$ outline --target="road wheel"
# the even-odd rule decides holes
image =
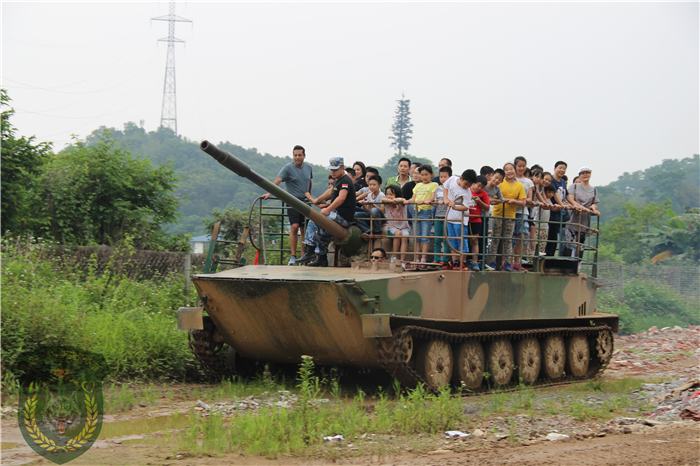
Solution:
[[[459,346],[455,356],[456,363],[453,373],[453,383],[458,386],[462,386],[470,390],[478,389],[481,385],[486,371],[485,362],[485,356],[482,344],[478,341],[467,341]]]
[[[551,380],[556,380],[562,377],[564,373],[565,364],[566,360],[564,340],[562,336],[558,335],[549,335],[544,341],[542,348],[542,358],[544,373],[545,376]]]
[[[510,341],[506,339],[498,339],[490,345],[487,360],[487,366],[486,371],[490,373],[493,380],[497,386],[503,386],[509,383],[513,375],[514,357],[513,347]]]
[[[518,369],[519,376],[525,384],[529,384],[534,383],[539,376],[541,365],[541,351],[539,342],[537,338],[528,338],[518,341],[516,355],[516,365]]]
[[[581,377],[587,373],[590,359],[590,352],[588,338],[584,335],[575,335],[567,339],[566,352],[566,368],[568,373],[576,377]]]
[[[432,340],[419,345],[416,356],[416,370],[433,389],[438,389],[448,384],[452,376],[453,366],[453,359],[451,347],[448,343],[441,340]]]

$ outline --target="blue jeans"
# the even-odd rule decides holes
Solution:
[[[315,253],[321,255],[328,254],[328,246],[332,238],[333,238],[331,234],[316,224],[312,221],[309,221],[305,234],[304,244],[310,247],[315,247]],[[344,227],[349,227],[349,223],[334,210],[329,213],[328,218],[334,221]]]
[[[451,247],[451,248],[459,252],[465,253],[469,252],[468,241],[468,226],[462,225],[454,223],[447,222],[447,236],[452,238],[447,239]],[[460,236],[464,236],[462,249],[460,251]]]
[[[435,262],[444,262],[449,260],[450,247],[445,237],[445,226],[444,217],[435,218],[434,225],[434,234],[435,238],[434,242]]]
[[[427,220],[432,219],[432,212],[432,209],[422,210],[417,212],[416,218],[421,220],[417,220],[416,236],[427,236],[424,238],[419,237],[416,239],[418,243],[429,243],[431,239],[427,237],[430,236],[430,232],[433,222]]]
[[[377,219],[385,219],[384,215],[379,208],[373,207],[370,212],[372,213],[364,211],[355,213],[355,218],[357,222],[358,227],[365,233],[370,233],[370,221],[365,219],[369,219],[371,214],[372,222],[372,227],[375,233],[380,233],[382,227],[385,222]]]

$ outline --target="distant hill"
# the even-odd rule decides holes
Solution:
[[[176,136],[171,130],[162,128],[148,133],[133,123],[125,123],[123,130],[100,128],[86,139],[89,144],[101,131],[111,130],[122,146],[154,163],[172,164],[174,170],[184,177],[176,194],[184,199],[181,203],[182,220],[166,229],[171,233],[187,232],[196,235],[207,233],[202,223],[203,219],[209,217],[214,208],[236,207],[241,210],[247,210],[254,199],[265,193],[262,189],[223,168],[199,149],[199,142]],[[597,187],[600,200],[601,221],[605,222],[622,214],[622,206],[628,202],[639,205],[671,199],[675,212],[682,213],[686,207],[700,207],[700,156],[696,155],[680,160],[665,160],[659,165],[631,173],[625,173],[610,185]],[[280,157],[259,153],[256,148],[246,149],[227,141],[214,143],[249,164],[253,170],[273,181],[283,165],[293,162],[291,157]],[[311,164],[314,174],[313,195],[318,196],[326,189],[328,172],[326,167]],[[395,176],[396,155],[379,169],[383,177]],[[408,154],[411,159],[425,163],[431,161]]]
[[[658,165],[631,173],[626,172],[615,181],[606,186],[598,187],[598,192],[601,202],[599,206],[602,215],[600,220],[605,221],[619,216],[623,213],[622,206],[627,202],[640,206],[653,202],[658,203],[668,200],[672,200],[672,208],[677,214],[682,214],[686,207],[700,207],[700,155],[696,154],[691,157],[679,160],[667,159]]]
[[[236,207],[241,210],[247,210],[255,198],[266,192],[250,182],[227,170],[206,154],[200,150],[198,142],[175,136],[170,130],[159,128],[159,130],[147,133],[132,123],[126,123],[123,130],[109,129],[120,142],[121,146],[142,157],[148,159],[154,164],[172,164],[173,169],[185,178],[180,182],[176,194],[183,199],[180,208],[182,219],[177,225],[171,225],[166,228],[170,233],[186,232],[195,235],[206,233],[202,220],[209,217],[214,208]],[[293,162],[292,157],[279,157],[268,154],[260,154],[255,148],[245,149],[229,142],[213,142],[220,148],[226,150],[250,165],[252,169],[271,181],[275,179],[280,170],[285,164]],[[318,197],[327,187],[328,169],[311,163],[314,175],[312,194]],[[88,143],[107,128],[100,128],[87,138]]]

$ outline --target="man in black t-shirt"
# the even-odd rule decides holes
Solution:
[[[353,181],[346,175],[343,157],[330,158],[329,171],[334,180],[333,186],[317,199],[313,199],[315,205],[330,197],[330,205],[322,209],[321,213],[342,226],[347,228],[354,219],[356,196]],[[307,227],[304,242],[306,246],[304,255],[295,263],[302,264],[309,262],[308,266],[317,267],[328,267],[327,256],[328,246],[332,238],[331,234],[311,221]]]

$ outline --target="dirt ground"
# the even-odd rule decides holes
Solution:
[[[84,455],[71,462],[76,465],[196,465],[282,465],[369,464],[378,465],[505,465],[532,466],[552,465],[611,466],[700,465],[700,425],[690,422],[679,422],[654,427],[652,432],[635,433],[582,440],[556,441],[540,441],[528,446],[510,446],[505,442],[483,441],[480,446],[465,448],[452,441],[444,448],[421,454],[411,453],[379,457],[345,457],[335,462],[310,458],[282,458],[275,460],[231,454],[198,457],[186,455],[174,456],[167,444],[117,444],[107,440],[100,440]],[[10,455],[3,455],[2,464],[53,464],[37,455],[26,446],[11,451]],[[3,428],[3,442],[7,430]]]
[[[137,407],[129,411],[104,416],[103,433],[110,432],[107,439],[97,441],[92,448],[70,463],[77,465],[150,465],[157,466],[244,465],[248,464],[257,466],[278,465],[372,464],[377,465],[504,465],[535,466],[552,465],[611,466],[700,465],[700,423],[678,420],[659,422],[655,426],[632,425],[629,433],[582,439],[551,441],[542,438],[514,443],[490,436],[463,441],[448,439],[441,435],[428,436],[419,452],[410,449],[416,439],[392,438],[391,443],[397,453],[371,457],[351,450],[347,442],[324,446],[324,457],[284,457],[273,459],[238,454],[194,455],[177,451],[177,446],[164,439],[163,430],[183,428],[188,421],[182,416],[178,425],[157,424],[171,418],[175,411],[186,412],[193,407],[192,392],[193,386],[181,385],[170,389],[176,394],[166,403],[164,397],[149,407]],[[653,331],[617,339],[615,357],[603,376],[607,381],[623,377],[639,377],[686,381],[700,378],[700,326],[686,331]],[[16,415],[6,414],[1,421],[2,447],[0,461],[2,465],[54,464],[42,458],[27,446],[19,430]],[[133,435],[133,424],[153,421],[146,435]]]

